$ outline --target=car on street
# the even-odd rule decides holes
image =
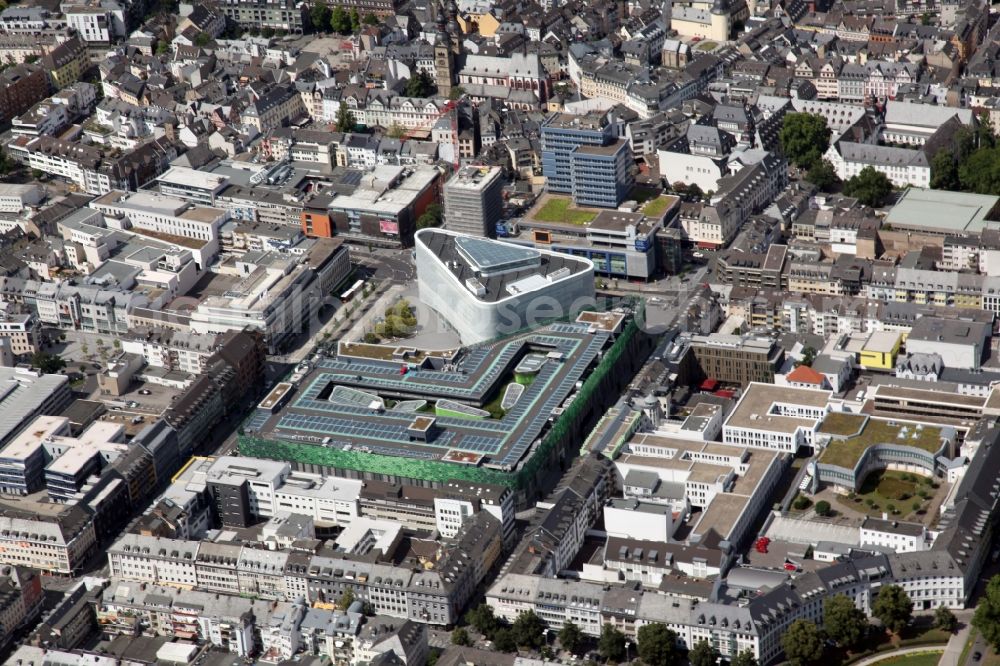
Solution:
[[[973,661],[975,662],[979,662],[982,658],[982,653],[978,651],[976,651],[973,655]]]

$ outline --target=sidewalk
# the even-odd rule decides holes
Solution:
[[[938,666],[959,666],[959,661],[963,650],[972,630],[971,621],[973,612],[967,609],[963,611],[957,611],[955,614],[961,624],[961,629],[950,638]]]

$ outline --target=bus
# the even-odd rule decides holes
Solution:
[[[361,291],[364,285],[364,280],[358,280],[348,289],[341,294],[339,298],[344,303],[348,302]]]

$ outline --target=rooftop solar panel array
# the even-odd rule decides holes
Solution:
[[[587,327],[574,324],[556,325],[534,333],[527,333],[486,346],[468,349],[458,366],[465,372],[422,370],[399,374],[399,364],[342,357],[323,359],[297,398],[275,420],[265,411],[262,422],[255,414],[247,427],[267,431],[266,422],[280,439],[316,442],[326,440],[325,445],[339,448],[349,445],[355,450],[374,450],[391,455],[427,459],[440,458],[446,448],[486,455],[488,464],[515,467],[539,437],[555,409],[564,401],[609,339],[606,332],[589,333]],[[421,400],[451,400],[479,407],[503,388],[501,383],[527,352],[557,350],[563,354],[563,361],[543,363],[532,383],[524,388],[521,396],[501,418],[469,419],[436,415],[436,431],[427,441],[412,441],[408,427]],[[374,410],[362,401],[333,401],[326,399],[336,387],[355,387],[343,393],[360,389],[385,398],[398,395],[410,399],[396,405],[404,409]]]

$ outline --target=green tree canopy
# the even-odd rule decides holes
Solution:
[[[356,8],[352,8],[349,13],[350,25],[351,32],[355,34],[359,33],[361,28],[361,21],[359,13]]]
[[[421,98],[429,97],[435,93],[436,87],[433,79],[429,73],[423,70],[418,70],[417,73],[410,77],[407,81],[404,91],[405,96]]]
[[[330,26],[334,33],[345,34],[351,34],[351,22],[350,15],[342,6],[338,5],[332,9],[330,20]]]
[[[314,31],[327,31],[331,26],[331,13],[329,8],[324,0],[316,0],[310,10],[310,21]]]
[[[1000,194],[1000,148],[982,148],[971,153],[968,158],[961,162],[958,171],[961,187],[966,190],[982,194]]]
[[[340,610],[347,610],[355,600],[355,595],[353,589],[347,588],[343,593],[340,598],[337,605]]]
[[[480,633],[490,639],[496,630],[502,625],[501,621],[495,617],[492,607],[485,603],[481,603],[480,605],[468,611],[466,615],[466,621]]]
[[[443,220],[443,207],[439,204],[429,204],[424,213],[417,219],[417,228],[419,229],[436,226],[440,225]]]
[[[379,19],[374,13],[368,13],[363,17],[362,21],[365,25],[369,25],[373,26],[379,24]]]
[[[816,503],[815,507],[815,511],[818,515],[823,516],[828,516],[831,512],[831,506],[829,502],[825,500],[821,500]]]
[[[451,635],[451,643],[458,646],[468,646],[472,645],[472,641],[466,629],[462,627],[455,628]]]
[[[868,621],[866,615],[856,607],[852,600],[844,595],[835,595],[826,599],[824,605],[824,630],[829,637],[843,647],[852,648],[858,644],[864,636],[868,627]]]
[[[993,576],[988,583],[984,594],[979,598],[972,621],[973,625],[996,652],[1000,652],[1000,574]]]
[[[604,624],[602,630],[598,644],[598,650],[600,654],[604,659],[614,661],[620,661],[625,658],[626,650],[626,639],[624,634],[611,624]]]
[[[935,610],[934,617],[934,626],[944,631],[953,632],[958,628],[958,619],[951,610],[944,606],[940,606]]]
[[[582,645],[584,640],[584,636],[579,626],[570,621],[566,621],[563,625],[559,632],[558,637],[559,642],[563,649],[575,654]]]
[[[649,666],[670,666],[680,661],[680,655],[677,646],[677,635],[663,623],[652,623],[641,626],[637,632],[638,653],[643,662]]]
[[[855,176],[847,180],[844,185],[844,193],[848,196],[855,197],[863,204],[874,207],[882,206],[893,189],[891,181],[882,173],[870,166],[866,166]]]
[[[31,362],[32,366],[38,368],[43,374],[55,374],[67,366],[64,359],[57,355],[39,351],[33,354],[31,358]]]
[[[824,117],[817,114],[803,113],[787,113],[784,117],[779,136],[780,143],[785,156],[798,167],[807,169],[820,159],[829,146],[831,132]]]
[[[354,129],[356,122],[353,112],[348,107],[345,101],[342,100],[339,105],[336,122],[337,130],[341,132],[348,132]]]
[[[960,187],[958,168],[953,154],[949,149],[941,148],[933,157],[931,163],[931,177],[930,186],[934,189],[955,190]]]
[[[759,666],[757,661],[752,651],[748,649],[740,652],[730,661],[730,666]]]
[[[832,190],[839,181],[836,171],[832,163],[825,159],[816,159],[809,169],[806,176],[806,180],[814,185],[824,192],[828,192]]]
[[[689,651],[688,659],[691,666],[714,666],[717,661],[718,655],[712,646],[706,640],[702,639]]]
[[[546,627],[544,622],[533,611],[529,610],[519,614],[512,626],[512,630],[513,636],[518,645],[535,649],[539,649],[545,642],[544,632]]]
[[[801,666],[819,661],[823,657],[824,647],[824,639],[820,630],[813,622],[803,619],[799,619],[792,623],[782,637],[782,646],[785,652],[786,659],[795,666]]]
[[[517,649],[517,643],[510,628],[503,628],[497,629],[493,638],[494,646],[496,649],[502,652],[515,652]]]
[[[872,614],[881,621],[884,626],[892,632],[898,634],[909,622],[912,616],[912,602],[903,588],[897,585],[888,585],[881,587],[872,606]]]

